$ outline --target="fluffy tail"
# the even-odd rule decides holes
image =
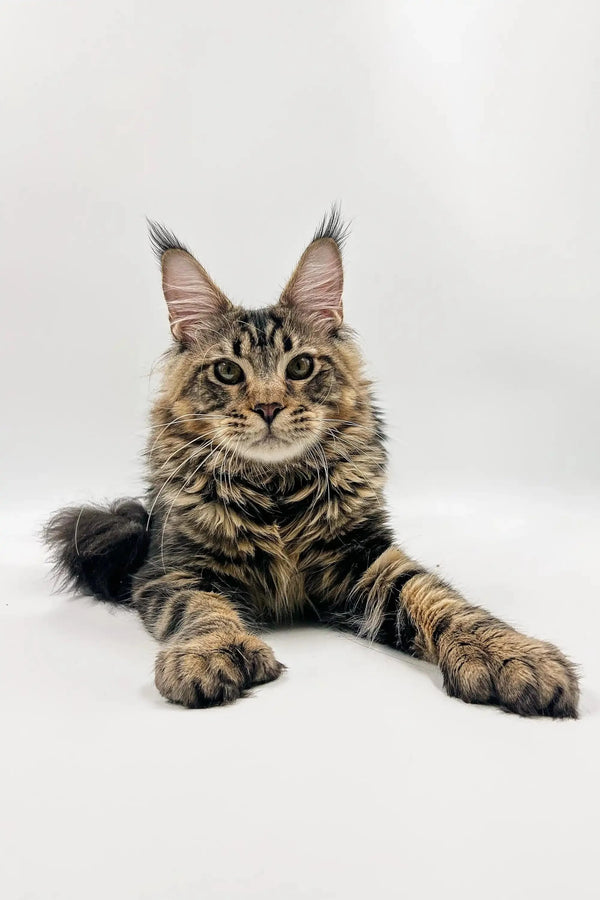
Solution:
[[[144,561],[147,554],[150,534],[147,528],[148,515],[143,505],[138,500],[124,499],[113,502],[106,507],[92,506],[66,508],[57,512],[50,520],[44,529],[44,538],[54,557],[56,571],[63,586],[71,586],[100,600],[128,605],[131,599],[132,577]]]

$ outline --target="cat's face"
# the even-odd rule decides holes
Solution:
[[[259,462],[281,462],[308,453],[332,426],[336,417],[344,381],[344,361],[337,351],[335,339],[328,333],[306,326],[283,307],[277,306],[265,310],[253,311],[234,310],[221,324],[220,333],[203,340],[189,354],[189,370],[198,372],[190,388],[189,399],[199,413],[209,416],[203,423],[203,431],[236,454]]]
[[[191,438],[203,436],[236,457],[264,464],[286,463],[302,456],[319,453],[320,442],[341,423],[351,419],[358,396],[361,363],[354,345],[342,326],[342,278],[339,225],[337,241],[334,233],[319,236],[309,245],[276,306],[250,311],[232,305],[212,281],[196,260],[168,234],[159,230],[152,235],[161,252],[163,283],[173,334],[181,347],[167,385],[169,413],[178,418]]]

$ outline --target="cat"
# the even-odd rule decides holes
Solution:
[[[155,684],[166,699],[192,709],[224,704],[243,696],[252,686],[276,680],[284,668],[260,634],[262,626],[297,621],[320,622],[393,647],[439,666],[447,693],[469,703],[493,704],[525,716],[577,717],[579,691],[575,668],[554,645],[527,637],[464,598],[447,583],[412,559],[394,542],[384,502],[386,455],[384,430],[353,332],[343,324],[341,251],[347,232],[336,207],[323,219],[276,304],[255,311],[232,305],[182,242],[160,224],[149,222],[151,241],[161,264],[163,289],[173,338],[161,390],[153,408],[151,437],[147,450],[149,488],[146,503],[123,499],[104,508],[89,506],[58,511],[46,526],[46,539],[55,555],[58,570],[67,582],[99,599],[131,606],[162,646],[156,660]]]

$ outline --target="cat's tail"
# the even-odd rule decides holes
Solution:
[[[44,539],[51,551],[55,564],[55,570],[62,587],[70,586],[103,601],[125,604],[131,603],[132,578],[146,558],[150,536],[147,511],[139,501],[131,499],[121,499],[104,507],[91,505],[87,506],[65,508],[54,514],[44,529]]]

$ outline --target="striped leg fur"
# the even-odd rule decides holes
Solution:
[[[440,666],[445,688],[449,695],[470,703],[491,703],[524,716],[577,717],[579,690],[574,667],[554,645],[524,636],[481,608],[471,605],[455,590],[436,576],[427,572],[396,547],[389,547],[365,570],[342,613],[343,622],[361,636],[387,644]]]
[[[157,657],[155,669],[155,683],[161,694],[170,701],[192,708],[203,708],[228,703],[242,696],[251,686],[275,680],[285,667],[276,660],[270,647],[249,631],[229,598],[222,593],[197,588],[198,578],[183,572],[171,572],[163,576],[150,579],[136,588],[133,599],[144,623],[153,636],[166,644]]]

